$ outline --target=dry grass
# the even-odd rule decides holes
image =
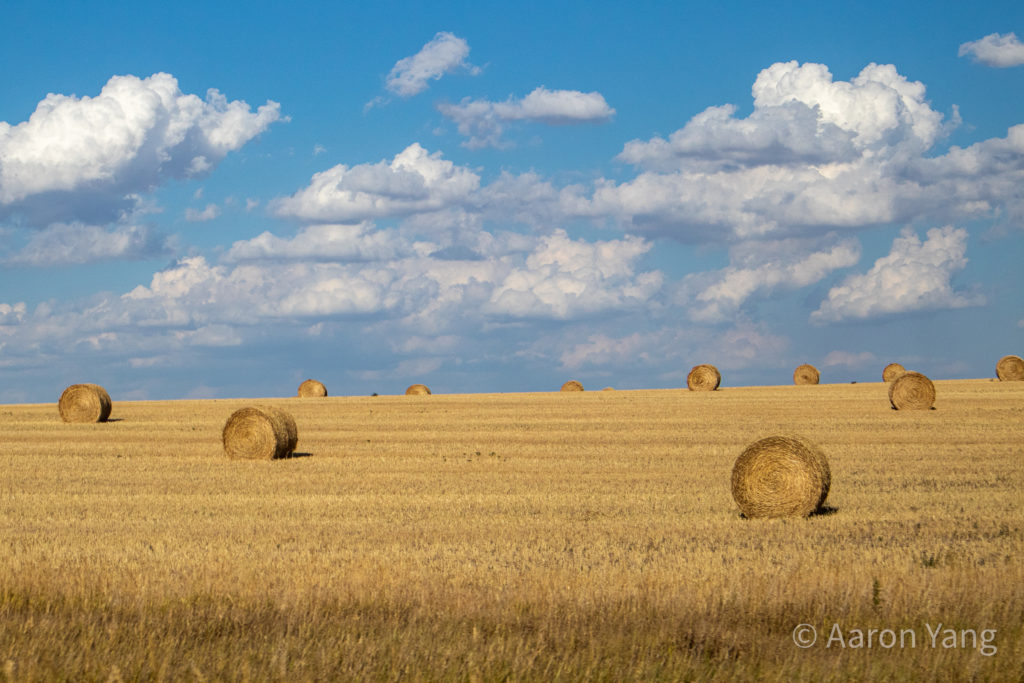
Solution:
[[[1019,680],[1024,674],[1024,501],[1024,382],[936,381],[942,404],[938,411],[892,411],[882,382],[817,387],[725,388],[711,394],[683,390],[585,392],[569,403],[556,392],[512,395],[442,395],[414,403],[397,396],[278,401],[299,423],[298,458],[270,461],[228,460],[219,441],[224,420],[246,401],[118,402],[117,422],[64,425],[52,405],[0,406],[0,670],[13,680],[333,680],[339,679],[614,680]],[[730,492],[730,468],[747,443],[772,433],[801,433],[822,447],[831,465],[830,514],[787,520],[742,520]],[[915,648],[825,648],[825,637],[833,622],[845,629],[914,629]],[[931,647],[925,626],[995,631],[996,655],[985,657],[975,648]],[[790,634],[801,623],[816,625],[822,640],[809,650],[795,647]]]

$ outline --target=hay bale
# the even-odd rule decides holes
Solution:
[[[604,388],[603,387],[602,391],[615,391],[614,387],[609,386]]]
[[[575,380],[569,380],[562,385],[560,391],[563,392],[580,392],[584,391],[583,385],[579,382]]]
[[[996,367],[996,375],[1000,381],[1020,381],[1024,380],[1024,360],[1016,355],[1007,355],[1000,359]]]
[[[714,391],[719,387],[721,380],[721,376],[718,370],[714,365],[706,364],[701,364],[693,367],[688,374],[687,379],[687,385],[690,391]]]
[[[406,395],[431,395],[430,389],[426,386],[422,384],[414,384],[409,386],[405,392]]]
[[[828,495],[831,479],[829,464],[823,452],[810,441],[798,436],[769,436],[747,446],[735,462],[731,478],[732,494],[742,513],[746,518],[807,516],[819,509]]]
[[[101,386],[95,384],[85,383],[71,385],[65,389],[59,400],[58,407],[60,416],[64,422],[73,423],[87,423],[104,422],[109,418],[112,408],[112,403],[108,392]]]
[[[328,394],[325,385],[318,381],[313,379],[308,379],[299,384],[297,395],[299,397],[326,397]]]
[[[223,429],[222,438],[224,449],[230,459],[274,459],[292,456],[297,444],[298,434],[296,423],[290,414],[278,408],[262,406],[258,407],[252,406],[238,409],[228,418]]]
[[[795,385],[815,385],[819,384],[820,376],[820,372],[812,365],[808,364],[804,364],[797,367],[794,372],[793,379]]]
[[[935,388],[930,379],[918,372],[905,372],[889,384],[889,397],[892,407],[898,410],[927,410],[932,408],[935,400]]]
[[[893,381],[907,371],[900,363],[890,363],[883,369],[882,376],[883,381],[887,383]]]

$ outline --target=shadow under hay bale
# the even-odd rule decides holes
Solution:
[[[584,391],[583,385],[579,382],[575,380],[569,380],[562,385],[560,389],[561,392],[580,392]]]
[[[313,379],[307,379],[298,386],[297,397],[326,397],[328,394],[325,385],[318,381]]]
[[[719,388],[721,381],[721,375],[717,368],[713,365],[707,364],[701,364],[693,367],[688,374],[687,379],[687,385],[689,390],[694,391],[713,391]]]
[[[69,423],[92,423],[108,421],[112,408],[112,402],[108,393],[103,387],[95,384],[85,383],[71,385],[65,389],[59,400],[58,407],[59,413],[63,421]]]
[[[731,477],[732,495],[745,518],[805,517],[821,510],[830,488],[831,476],[828,462],[823,452],[814,444],[801,436],[768,436],[748,445],[735,462]]]
[[[883,369],[882,378],[884,382],[888,383],[893,381],[906,372],[906,369],[900,363],[890,363]]]
[[[431,395],[432,392],[430,390],[426,385],[420,384],[414,384],[406,388],[405,395]]]
[[[820,378],[820,372],[812,365],[808,364],[804,364],[797,367],[794,372],[793,379],[795,385],[815,385],[819,384]]]
[[[222,440],[225,452],[231,459],[275,459],[292,457],[298,441],[298,429],[293,417],[285,411],[278,408],[249,406],[235,411],[226,421],[222,434]]]
[[[890,383],[888,392],[891,405],[895,410],[928,410],[933,408],[936,396],[934,385],[929,378],[919,372],[905,372]]]
[[[1007,355],[999,360],[996,367],[996,372],[997,378],[1001,381],[1024,381],[1024,360],[1018,356],[1014,355]]]

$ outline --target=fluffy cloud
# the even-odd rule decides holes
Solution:
[[[834,235],[819,239],[791,239],[765,242],[755,241],[738,245],[730,250],[730,266],[719,271],[690,275],[682,281],[683,298],[689,300],[691,318],[704,322],[719,322],[733,317],[743,304],[756,293],[766,294],[777,289],[794,289],[817,283],[834,270],[856,265],[861,255],[859,243],[854,239],[837,240]]]
[[[185,219],[189,222],[204,222],[212,220],[218,217],[221,212],[219,207],[215,204],[208,204],[202,211],[190,207],[185,210]]]
[[[930,229],[924,242],[908,227],[894,242],[889,255],[878,259],[866,274],[849,276],[842,284],[831,289],[826,299],[810,317],[813,322],[822,323],[853,319],[863,319],[908,312],[957,308],[984,304],[984,298],[980,295],[956,291],[952,288],[951,277],[967,265],[966,250],[967,230],[948,227]]]
[[[32,266],[43,267],[117,260],[140,260],[169,255],[172,251],[168,237],[147,226],[141,225],[118,225],[108,229],[98,226],[75,223],[66,224],[56,223],[44,229],[32,232],[26,244],[18,251],[0,261],[8,265]]]
[[[1008,186],[997,196],[975,182],[950,195],[950,188],[918,170],[923,156],[959,117],[947,125],[926,101],[924,85],[903,78],[892,66],[871,64],[849,81],[835,81],[824,65],[789,62],[772,65],[759,74],[753,87],[754,111],[745,119],[736,119],[733,106],[709,108],[667,139],[628,142],[618,158],[641,168],[636,178],[621,183],[600,181],[591,197],[577,208],[582,216],[612,217],[631,231],[669,235],[685,241],[701,242],[803,234],[821,229],[858,228],[913,220],[940,209],[955,216],[976,216],[987,209],[978,199],[1010,199],[1017,191]],[[939,156],[934,163],[943,167],[950,162]]]
[[[448,32],[439,32],[414,55],[399,60],[392,69],[386,79],[385,86],[389,91],[403,97],[410,97],[419,93],[426,89],[430,80],[438,80],[446,73],[459,69],[465,69],[473,73],[479,73],[479,69],[466,62],[470,50],[467,41]]]
[[[143,79],[133,76],[113,76],[95,98],[51,94],[41,101],[27,121],[14,125],[0,121],[0,215],[19,213],[35,224],[77,220],[96,223],[110,222],[134,203],[136,193],[147,191],[167,178],[182,178],[206,174],[230,152],[238,149],[281,117],[279,104],[269,101],[254,112],[244,101],[230,101],[215,89],[208,90],[205,99],[181,92],[173,75],[158,73]]]
[[[557,125],[607,121],[616,111],[608,106],[603,96],[597,92],[584,93],[572,90],[549,90],[541,85],[522,99],[510,98],[503,102],[495,102],[465,98],[458,104],[443,103],[438,105],[438,111],[457,124],[459,132],[468,139],[464,145],[471,148],[478,148],[487,146],[500,147],[504,144],[501,139],[506,123],[513,121],[534,121]]]
[[[439,152],[431,154],[417,143],[413,143],[390,161],[352,166],[339,165],[314,175],[309,186],[288,197],[275,200],[271,208],[277,215],[310,221],[352,223],[370,219],[424,212],[438,211],[466,200],[479,188],[480,178],[470,170],[443,159]]]
[[[974,59],[989,66],[1002,68],[1017,66],[1024,64],[1024,46],[1013,32],[1004,35],[995,33],[987,35],[979,40],[966,42],[959,46],[958,56],[970,55]]]
[[[562,230],[546,236],[495,235],[477,240],[478,251],[471,260],[439,256],[435,243],[409,242],[392,231],[377,232],[366,226],[312,226],[289,240],[266,235],[235,244],[221,265],[200,256],[187,257],[121,296],[102,295],[58,305],[42,303],[30,312],[24,303],[0,303],[0,341],[17,350],[22,362],[34,362],[64,353],[119,354],[144,368],[147,358],[175,353],[190,347],[214,348],[246,344],[267,335],[294,336],[294,325],[307,326],[313,335],[340,321],[374,339],[374,345],[386,348],[392,339],[424,338],[453,339],[480,334],[485,327],[527,321],[571,322],[656,305],[662,279],[658,271],[638,272],[637,261],[652,245],[639,238],[590,242],[571,239]],[[342,260],[326,260],[330,249]]]
[[[371,224],[363,223],[356,225],[318,225],[304,228],[293,239],[281,238],[267,231],[249,240],[235,242],[225,256],[225,262],[296,260],[346,262],[361,261],[384,261],[414,255],[415,246],[391,230],[374,230]]]

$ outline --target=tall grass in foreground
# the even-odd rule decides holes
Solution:
[[[65,426],[50,406],[0,406],[0,670],[9,680],[418,679],[778,680],[937,679],[1017,680],[1024,676],[1024,514],[1024,390],[1015,383],[937,382],[937,411],[890,411],[885,384],[674,391],[432,397],[411,403],[403,397],[282,400],[299,424],[298,458],[274,462],[229,461],[219,442],[222,423],[244,401],[117,402],[117,423]],[[729,471],[746,443],[773,432],[802,433],[824,449],[833,471],[828,513],[807,519],[743,520],[730,496]],[[987,657],[976,647],[933,647],[929,632],[940,624],[957,632],[994,630],[995,653]],[[916,633],[914,647],[849,647],[854,629]],[[802,623],[816,627],[819,641],[805,650],[794,645],[793,630]],[[848,645],[825,647],[835,623]]]

